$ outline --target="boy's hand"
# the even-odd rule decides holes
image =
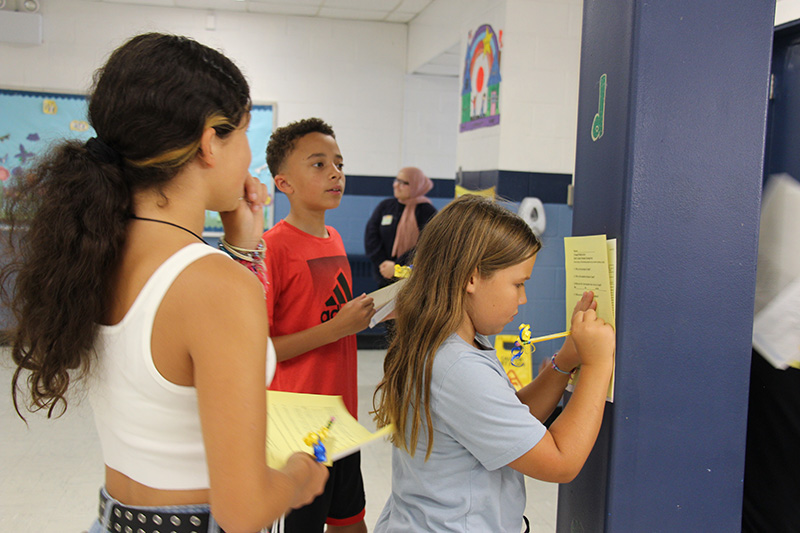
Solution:
[[[375,312],[373,298],[363,294],[348,302],[341,308],[331,321],[331,323],[335,323],[337,330],[340,334],[340,338],[360,332],[368,326],[371,319]]]
[[[268,198],[268,188],[256,178],[252,176],[246,180],[244,194],[235,210],[219,213],[224,228],[225,240],[233,246],[249,249],[255,249],[260,242],[264,231],[264,205]]]

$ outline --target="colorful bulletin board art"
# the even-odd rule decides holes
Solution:
[[[499,107],[499,91],[501,79],[500,70],[500,61],[502,42],[502,30],[495,32],[491,25],[483,24],[474,33],[470,32],[465,61],[461,101],[462,106],[460,132],[498,125],[500,120]]]
[[[0,198],[13,193],[14,182],[24,176],[26,172],[48,149],[53,141],[64,139],[86,140],[94,134],[86,121],[87,111],[87,100],[85,95],[49,93],[17,90],[0,89]]]
[[[0,89],[0,199],[12,193],[13,181],[23,176],[50,147],[52,143],[66,139],[87,140],[96,134],[88,122],[88,100],[86,95],[4,89]],[[254,105],[251,111],[251,120],[247,134],[253,156],[249,171],[267,185],[271,200],[274,194],[274,184],[271,176],[266,168],[265,153],[266,144],[274,128],[275,104]],[[213,236],[222,234],[222,226],[218,213],[206,212],[204,235]],[[274,206],[269,200],[265,210],[265,227],[272,227]]]

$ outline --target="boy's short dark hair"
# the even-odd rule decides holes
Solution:
[[[266,148],[266,160],[269,170],[273,177],[279,174],[281,168],[285,160],[294,147],[295,141],[300,138],[310,133],[316,132],[336,138],[334,132],[331,126],[319,118],[313,117],[290,123],[275,130],[272,134]]]

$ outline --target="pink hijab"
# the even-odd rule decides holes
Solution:
[[[392,251],[392,256],[398,258],[416,245],[419,237],[419,228],[415,213],[416,206],[421,203],[432,203],[425,195],[433,188],[433,182],[417,167],[405,167],[399,171],[398,178],[402,177],[409,182],[409,198],[405,200],[397,200],[405,206],[398,224]]]

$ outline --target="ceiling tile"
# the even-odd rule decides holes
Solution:
[[[406,23],[412,20],[416,15],[416,13],[411,13],[394,11],[386,16],[385,21],[390,22],[402,23]]]
[[[347,9],[369,11],[384,11],[388,12],[394,10],[399,4],[401,0],[324,0],[323,8]]]
[[[246,3],[233,0],[173,0],[175,6],[184,8],[205,9],[211,9],[229,11],[246,11]]]
[[[433,0],[246,0],[242,1],[236,0],[95,0],[108,3],[149,6],[177,7],[226,11],[267,13],[284,15],[317,16],[325,18],[380,21],[386,21],[396,23],[408,23],[430,4]]]
[[[324,0],[247,0],[247,2],[252,8],[255,4],[257,6],[262,4],[282,9],[290,8],[290,7],[298,5],[303,6],[311,6],[320,7],[324,2]]]
[[[381,21],[387,16],[388,12],[386,11],[380,11],[357,9],[337,9],[326,7],[322,7],[320,10],[318,15],[325,18],[344,19],[358,20]]]
[[[102,0],[108,3],[123,4],[145,5],[152,6],[159,6],[174,7],[174,0],[138,0],[134,1],[126,0]]]
[[[320,8],[315,5],[307,5],[288,3],[255,3],[251,1],[248,4],[248,12],[286,15],[309,16],[316,16]]]
[[[401,0],[400,5],[396,9],[396,11],[407,12],[417,14],[426,8],[433,0]]]

